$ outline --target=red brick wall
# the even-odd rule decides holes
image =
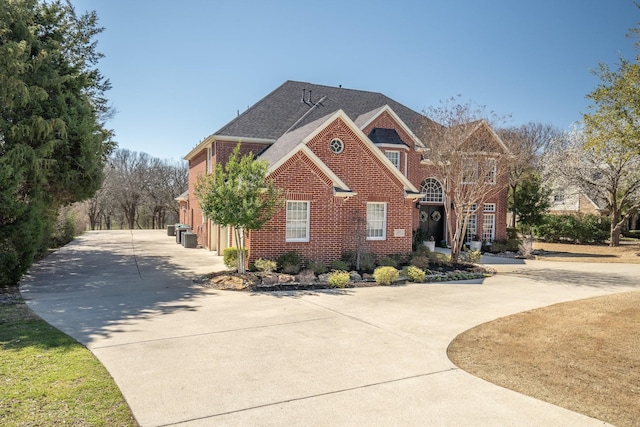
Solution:
[[[202,214],[195,193],[195,184],[199,175],[204,175],[206,172],[206,164],[207,150],[205,147],[202,151],[192,158],[189,162],[188,193],[188,209],[186,213],[185,223],[190,225],[194,232],[198,233],[198,243],[205,246],[206,240],[206,230],[202,222]]]
[[[411,225],[414,208],[412,201],[404,199],[403,185],[366,146],[344,122],[338,120],[322,131],[306,145],[357,195],[347,200],[333,196],[332,183],[307,157],[299,153],[295,155],[270,176],[279,187],[286,189],[288,200],[310,200],[310,242],[285,242],[286,208],[282,208],[263,229],[251,233],[250,263],[260,257],[273,259],[285,252],[295,250],[307,259],[328,262],[339,259],[343,252],[356,249],[357,229],[361,230],[364,251],[382,255],[397,253],[407,253],[411,251]],[[387,202],[386,240],[378,241],[365,240],[365,219],[367,202]],[[338,155],[331,152],[329,146],[330,141],[337,137],[345,143],[344,151]],[[404,229],[404,237],[393,237],[396,229]]]

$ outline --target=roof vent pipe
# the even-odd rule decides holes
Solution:
[[[309,104],[313,105],[311,98],[311,92],[313,91],[309,90],[308,101]]]
[[[304,87],[302,90],[302,96],[301,101],[302,103],[306,103],[305,98],[305,93],[306,89]]]

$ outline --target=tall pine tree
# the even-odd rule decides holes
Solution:
[[[95,36],[101,32],[95,12],[77,16],[71,2],[30,0],[6,0],[0,6],[0,286],[14,285],[31,264],[36,254],[46,249],[58,208],[63,205],[88,198],[100,187],[104,163],[113,146],[112,133],[104,128],[104,123],[110,112],[104,93],[109,89],[109,84],[96,67],[101,56],[96,50]]]

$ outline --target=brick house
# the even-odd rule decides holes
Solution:
[[[411,252],[414,231],[420,229],[439,240],[446,240],[446,225],[441,184],[432,167],[422,158],[426,147],[419,138],[422,115],[379,93],[316,85],[303,82],[287,81],[218,131],[204,139],[184,157],[189,163],[189,189],[180,199],[181,220],[190,225],[197,234],[200,246],[220,252],[233,244],[233,232],[204,218],[195,197],[194,185],[199,174],[211,173],[216,162],[225,162],[239,142],[242,154],[251,152],[269,163],[268,175],[285,192],[285,206],[260,230],[247,234],[250,263],[260,257],[274,259],[287,251],[296,251],[307,259],[327,262],[340,258],[345,251],[361,250],[379,255]],[[481,234],[486,241],[506,238],[506,215],[507,195],[505,186],[474,215],[468,235]],[[483,121],[474,128],[498,140],[496,145],[505,146]]]

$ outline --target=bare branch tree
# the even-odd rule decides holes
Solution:
[[[613,142],[604,142],[598,147],[594,147],[587,143],[586,135],[582,129],[576,129],[566,133],[562,139],[557,141],[549,152],[544,158],[544,175],[546,179],[562,187],[575,186],[594,200],[603,200],[611,219],[610,246],[618,246],[623,228],[630,217],[640,210],[640,155],[634,148]]]
[[[464,244],[470,219],[485,202],[506,189],[509,168],[507,162],[509,151],[492,129],[489,123],[502,119],[493,113],[486,114],[484,107],[477,107],[469,103],[459,105],[455,98],[426,111],[422,131],[422,140],[426,147],[423,156],[425,162],[430,164],[443,186],[444,204],[452,260],[456,263]]]
[[[512,157],[509,163],[509,177],[508,177],[512,207],[514,211],[518,210],[516,194],[519,186],[524,179],[532,173],[539,169],[539,162],[542,157],[553,140],[559,137],[560,131],[551,125],[531,122],[527,124],[516,127],[511,127],[497,130],[498,134],[511,152]],[[511,217],[511,227],[516,228],[516,217],[515,212]]]

